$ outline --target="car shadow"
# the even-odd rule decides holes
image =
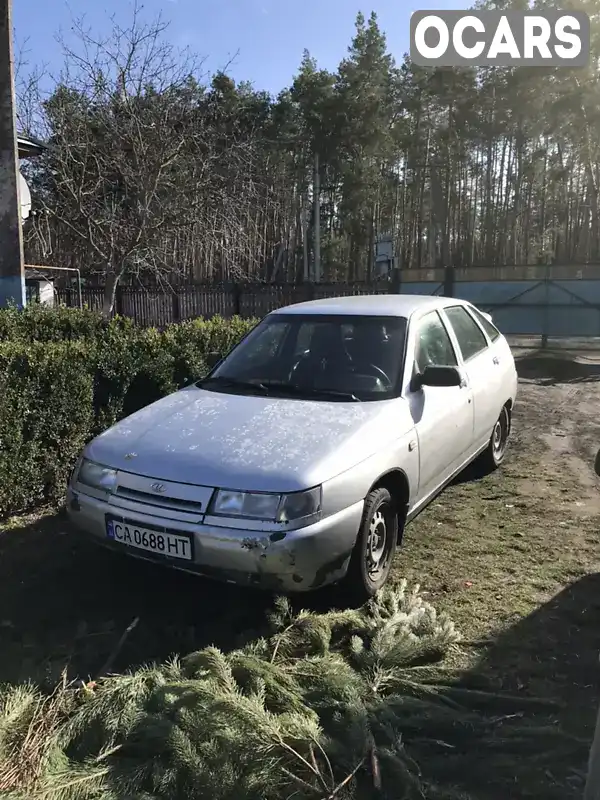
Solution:
[[[489,470],[486,469],[477,459],[466,466],[459,474],[455,476],[450,485],[457,486],[463,484],[475,482],[486,478],[489,474]]]
[[[270,595],[210,581],[103,550],[67,531],[61,514],[51,514],[4,530],[0,536],[0,681],[12,683],[29,679],[44,686],[54,685],[66,666],[70,679],[96,677],[108,660],[114,657],[110,670],[121,671],[149,662],[163,660],[177,653],[185,653],[212,644],[225,650],[240,646],[265,632],[268,612],[274,600]],[[137,617],[137,622],[119,649],[119,640]]]
[[[106,672],[120,672],[213,645],[227,652],[270,632],[269,615],[276,597],[269,593],[210,580],[104,550],[67,530],[62,512],[29,519],[0,531],[0,682],[15,683],[30,680],[48,689],[55,686],[65,668],[69,679],[88,680]],[[340,603],[334,586],[305,595],[298,595],[291,604],[293,609],[327,610]]]
[[[600,380],[600,360],[596,354],[592,356],[576,355],[564,350],[551,350],[539,349],[522,355],[515,355],[515,363],[519,377],[545,385],[552,385],[568,383],[594,381]]]

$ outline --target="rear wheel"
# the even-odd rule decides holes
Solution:
[[[360,528],[343,587],[355,603],[363,603],[373,597],[384,585],[389,577],[398,540],[399,528],[398,506],[388,489],[383,486],[371,491],[366,499]]]
[[[509,409],[506,405],[502,410],[493,430],[488,445],[486,449],[479,458],[479,462],[482,469],[487,472],[491,472],[498,468],[504,459],[508,445],[511,429],[511,418]]]

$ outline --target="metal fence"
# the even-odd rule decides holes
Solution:
[[[225,316],[261,317],[280,307],[312,299],[380,293],[398,293],[450,296],[470,301],[483,310],[491,312],[500,328],[508,335],[540,336],[544,339],[559,337],[600,337],[600,264],[566,265],[508,267],[474,267],[463,269],[397,270],[391,280],[373,282],[300,284],[245,283],[175,287],[169,289],[118,287],[114,313],[134,318],[139,324],[161,328],[173,323],[200,317]],[[83,288],[83,303],[96,311],[102,308],[104,290],[100,288]],[[77,305],[78,299],[76,289],[58,289],[58,301],[67,305]]]

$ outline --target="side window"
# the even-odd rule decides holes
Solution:
[[[432,312],[423,317],[419,323],[415,355],[415,362],[418,373],[422,373],[427,366],[457,366],[457,359],[450,339],[442,320],[437,312]]]
[[[276,323],[272,324],[264,324],[261,329],[257,329],[256,333],[251,341],[249,340],[244,350],[234,354],[234,358],[239,356],[244,366],[261,364],[270,360],[276,357],[287,333],[289,328],[287,324]]]
[[[492,342],[496,341],[501,335],[499,331],[494,324],[487,319],[477,308],[470,308],[469,310],[479,323],[486,333]]]
[[[466,310],[460,306],[446,308],[445,312],[451,324],[457,338],[463,358],[466,361],[486,350],[488,345],[484,335],[478,325]]]

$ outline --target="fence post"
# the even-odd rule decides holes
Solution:
[[[172,297],[172,310],[173,322],[177,323],[181,321],[181,316],[180,297],[178,291],[174,291]]]
[[[309,301],[315,299],[315,286],[313,282],[305,282],[306,292],[306,300]]]
[[[448,265],[444,267],[444,297],[454,297],[455,283],[455,269],[453,265]]]
[[[394,268],[392,271],[392,276],[391,278],[389,292],[393,294],[401,294],[401,273],[400,268]]]
[[[119,282],[116,287],[115,294],[115,299],[114,310],[116,316],[123,316],[123,287]]]
[[[234,316],[241,316],[241,293],[242,295],[241,287],[236,281],[232,285],[232,289],[234,312]]]
[[[550,298],[550,266],[546,262],[544,274],[544,302],[543,321],[541,341],[541,349],[547,349],[548,345],[549,314]]]

